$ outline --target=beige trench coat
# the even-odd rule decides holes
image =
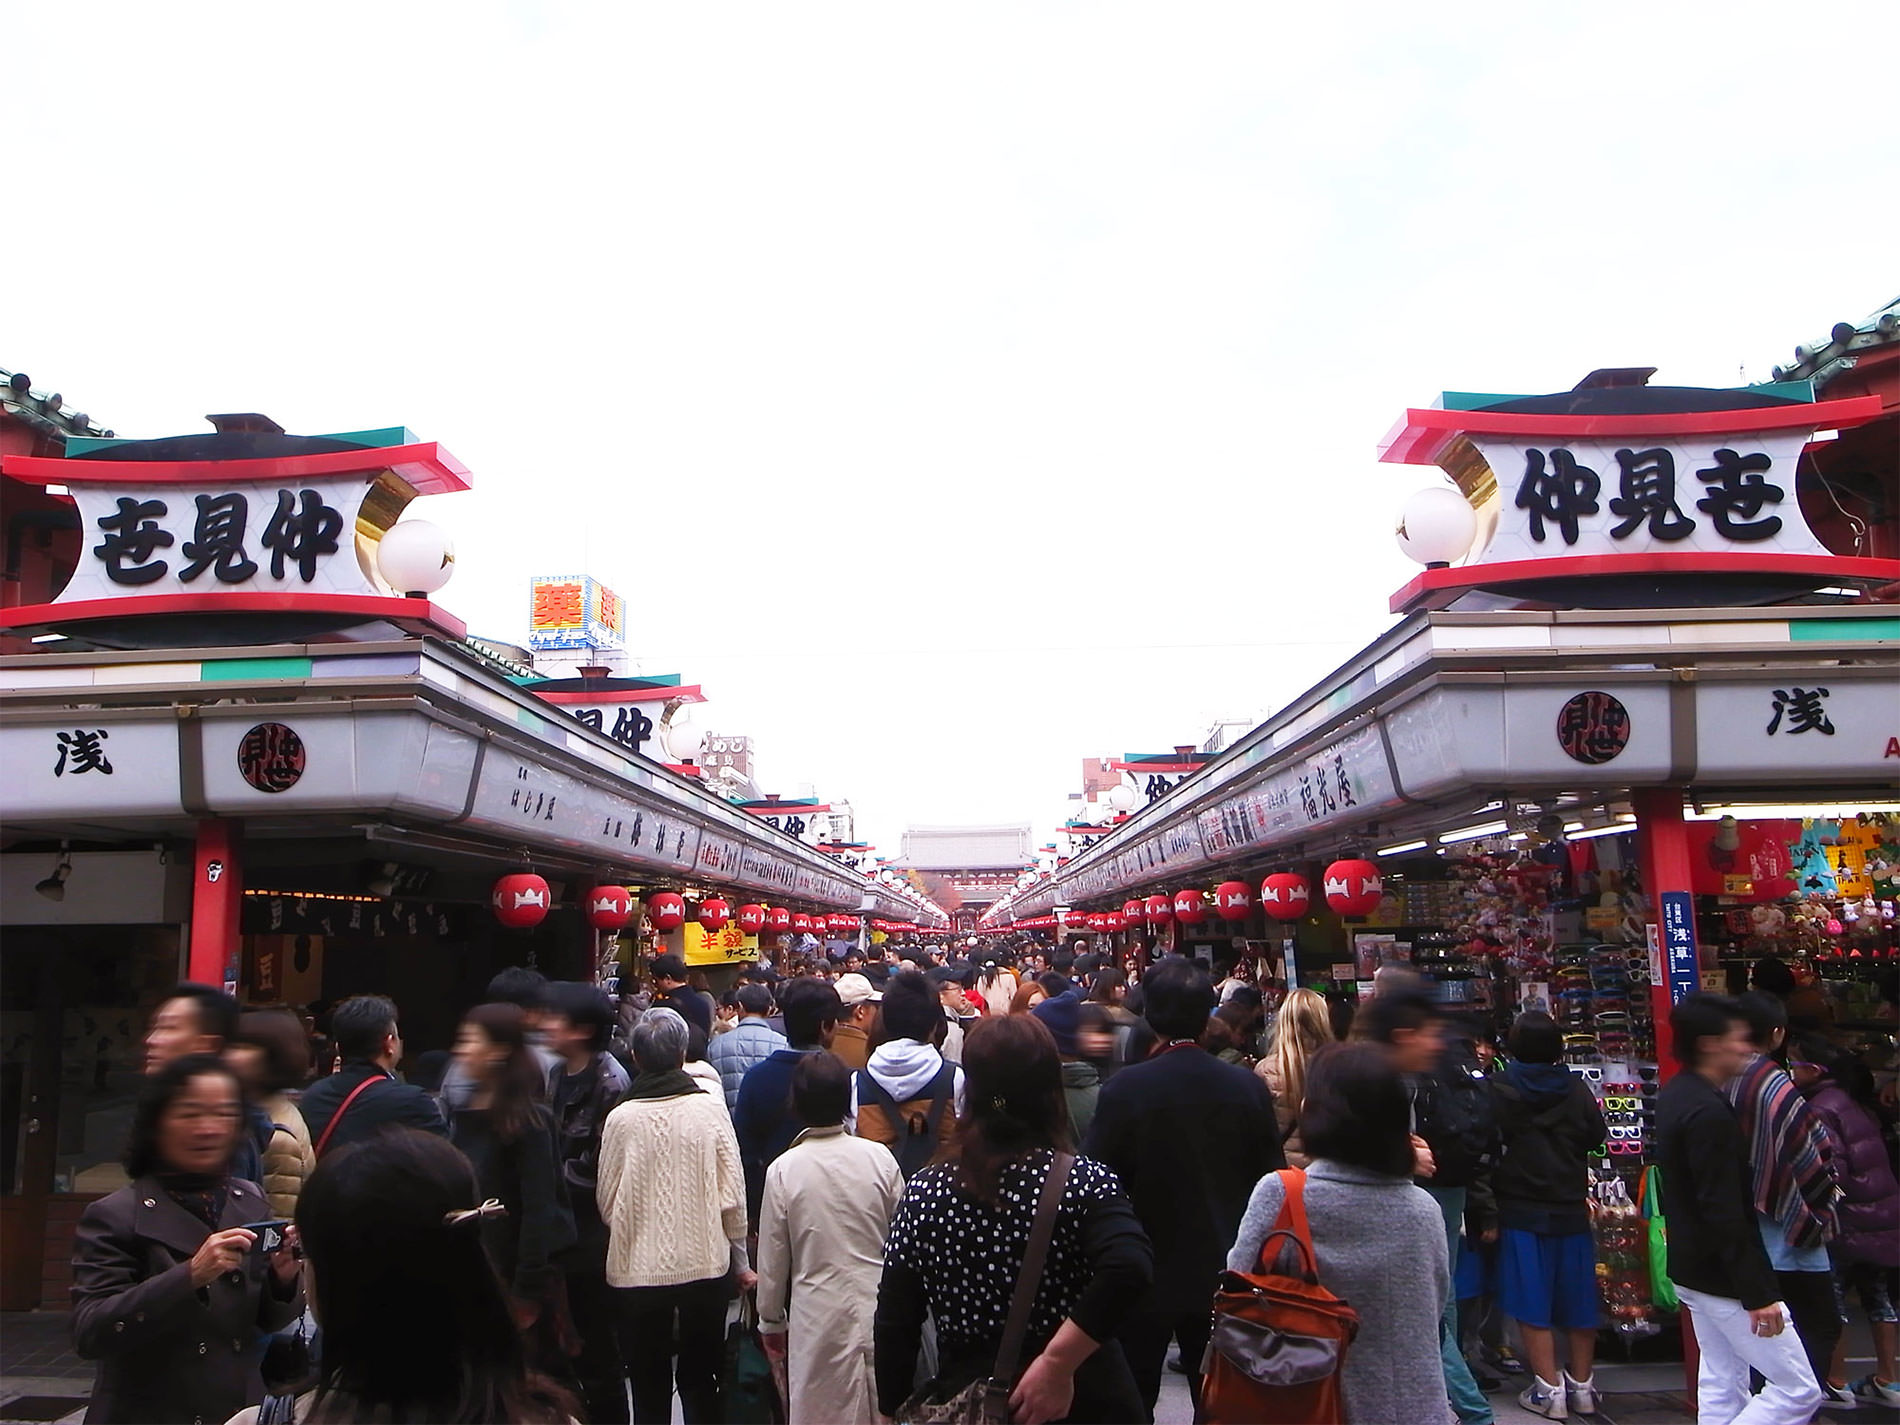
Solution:
[[[838,1127],[806,1129],[768,1169],[761,1212],[757,1272],[761,1332],[788,1332],[789,1425],[874,1425],[878,1418],[873,1362],[873,1320],[889,1225],[904,1186],[894,1155],[884,1145],[847,1135]]]

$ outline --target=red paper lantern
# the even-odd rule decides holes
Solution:
[[[621,886],[603,885],[594,887],[586,894],[585,905],[588,922],[595,930],[614,931],[625,928],[632,918],[633,899],[628,889]]]
[[[1282,872],[1268,876],[1262,884],[1261,904],[1267,914],[1278,921],[1294,921],[1305,915],[1310,903],[1310,888],[1302,875]]]
[[[660,892],[647,900],[647,916],[656,932],[665,933],[678,929],[685,923],[686,907],[683,897],[673,892]]]
[[[764,906],[752,903],[740,905],[735,919],[740,930],[748,936],[757,935],[764,929],[767,918],[767,912]]]
[[[1220,918],[1225,921],[1235,922],[1245,920],[1251,911],[1253,900],[1249,886],[1241,881],[1228,881],[1220,884],[1216,890],[1215,908]]]
[[[547,881],[541,876],[531,873],[514,873],[501,877],[495,884],[490,898],[493,910],[500,923],[510,928],[527,928],[539,924],[547,915],[551,906],[551,893]]]
[[[1110,933],[1120,933],[1127,928],[1127,918],[1124,912],[1110,912],[1105,916],[1106,930]]]
[[[1107,927],[1106,922],[1106,914],[1096,913],[1088,916],[1087,925],[1090,932],[1098,934],[1105,933]]]
[[[1145,902],[1139,898],[1125,902],[1121,912],[1127,927],[1139,927],[1145,919]]]
[[[1199,925],[1205,919],[1205,904],[1203,894],[1197,890],[1185,889],[1176,893],[1173,899],[1172,906],[1174,917],[1181,924],[1191,926]]]
[[[811,917],[802,913],[791,915],[790,928],[795,934],[809,934],[813,930]]]
[[[787,933],[794,928],[794,917],[788,909],[774,906],[767,909],[765,926],[767,931],[775,935]]]
[[[841,935],[858,929],[857,918],[839,913],[830,915],[826,919],[827,928],[835,935]]]
[[[731,920],[731,908],[728,902],[723,899],[714,897],[703,901],[698,908],[697,917],[698,922],[707,932],[716,934],[724,930]]]
[[[1169,923],[1173,915],[1173,902],[1169,896],[1155,895],[1147,898],[1143,904],[1144,918],[1149,925],[1159,927]]]
[[[1334,911],[1347,916],[1365,916],[1376,908],[1383,895],[1382,882],[1376,865],[1364,859],[1338,860],[1327,867],[1324,874],[1323,886],[1326,902]]]

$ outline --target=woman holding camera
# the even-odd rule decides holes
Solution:
[[[272,1212],[259,1185],[229,1176],[244,1119],[242,1092],[235,1075],[214,1056],[193,1054],[173,1061],[146,1080],[134,1117],[125,1165],[131,1184],[87,1206],[75,1240],[72,1326],[78,1354],[98,1362],[87,1423],[221,1421],[264,1395],[257,1368],[259,1336],[281,1329],[302,1314],[302,1299],[294,1230],[270,1251],[250,1225],[271,1220]]]

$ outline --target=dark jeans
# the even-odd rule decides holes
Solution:
[[[1211,1308],[1204,1306],[1197,1310],[1180,1313],[1144,1311],[1126,1317],[1117,1334],[1139,1395],[1151,1414],[1158,1399],[1170,1340],[1178,1340],[1196,1417],[1199,1418],[1202,1380],[1201,1365],[1211,1330]]]
[[[571,1361],[570,1369],[585,1400],[588,1418],[592,1425],[625,1425],[629,1418],[626,1388],[626,1371],[621,1358],[613,1290],[605,1284],[604,1265],[593,1269],[566,1273],[567,1300],[574,1328],[581,1341],[581,1353]]]
[[[618,1301],[621,1352],[630,1377],[635,1425],[669,1425],[676,1382],[685,1425],[718,1425],[718,1377],[723,1357],[725,1316],[728,1302],[727,1279],[723,1276],[669,1286],[613,1289]],[[677,1368],[674,1361],[677,1334]]]
[[[1833,1292],[1832,1273],[1776,1271],[1776,1280],[1817,1380],[1826,1381],[1829,1376],[1832,1353],[1843,1331]]]

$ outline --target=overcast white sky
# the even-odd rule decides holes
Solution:
[[[477,489],[418,507],[455,534],[460,572],[443,597],[478,633],[521,639],[530,575],[589,569],[626,595],[639,666],[705,684],[704,725],[756,737],[767,787],[851,798],[879,849],[894,856],[905,824],[1029,819],[1047,840],[1084,758],[1197,741],[1217,717],[1262,717],[1387,627],[1386,598],[1410,574],[1389,533],[1397,505],[1436,473],[1376,464],[1374,446],[1403,409],[1448,388],[1541,393],[1605,365],[1655,364],[1675,384],[1735,384],[1895,295],[1900,207],[1885,66],[1900,46],[1893,0],[1815,5],[806,4],[89,4],[16,5],[5,22],[7,155],[0,359],[127,436],[191,432],[206,411],[263,410],[297,433],[404,423],[467,462]]]

